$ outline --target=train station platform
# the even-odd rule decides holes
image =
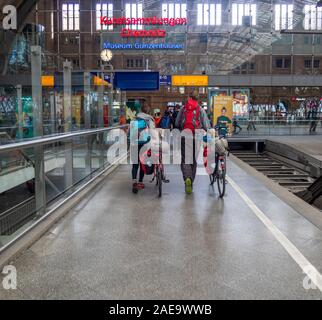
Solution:
[[[322,141],[321,136],[317,135],[308,135],[304,136],[288,136],[270,137],[266,140],[276,142],[283,145],[286,145],[298,151],[300,151],[304,154],[309,156],[317,160],[321,163],[321,168],[322,166]]]
[[[245,136],[236,134],[228,139],[231,144],[239,146],[247,145],[253,146],[253,151],[260,152],[259,144],[265,145],[264,151],[275,153],[275,155],[280,156],[286,161],[301,167],[304,171],[310,172],[313,176],[318,177],[322,175],[322,142],[321,135],[286,135],[282,136],[260,135],[253,135]]]
[[[321,135],[289,135],[281,136],[259,135],[250,135],[246,136],[238,135],[234,135],[228,139],[231,142],[263,142],[270,141],[274,142],[291,147],[296,150],[300,151],[304,154],[311,156],[322,162],[322,142]]]
[[[184,192],[183,183],[179,166],[168,166],[166,170],[170,183],[164,186],[164,196],[159,200],[154,186],[145,179],[146,189],[136,195],[131,193],[130,166],[122,165],[112,173],[42,237],[12,263],[17,268],[18,288],[15,292],[0,290],[0,299],[322,299],[322,231],[302,216],[300,211],[287,204],[256,178],[236,164],[232,157],[228,162],[228,175],[227,194],[222,200],[209,185],[209,179],[199,167],[193,194],[188,197]],[[309,289],[307,285],[313,283],[304,272],[312,274],[319,287]]]

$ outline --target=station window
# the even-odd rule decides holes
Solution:
[[[304,39],[304,44],[307,45],[312,45],[312,36],[304,36],[303,41]]]
[[[275,66],[276,68],[285,69],[290,68],[291,64],[291,59],[289,58],[276,58],[275,61]]]
[[[185,70],[185,65],[182,63],[166,63],[165,67],[167,68],[165,69],[169,71],[167,72],[173,73],[184,72]]]
[[[214,26],[215,25],[221,25],[221,21],[222,9],[221,4],[215,4],[199,3],[197,7],[198,8],[197,23],[199,26],[203,25],[207,26],[208,25]]]
[[[240,66],[239,66],[235,68],[234,68],[232,72],[234,74],[240,74],[241,70]]]
[[[304,67],[307,69],[311,69],[312,67],[312,59],[305,59],[304,62]],[[320,68],[320,60],[318,59],[314,59],[313,62],[313,68],[318,69]]]
[[[78,69],[80,66],[80,62],[78,58],[73,58],[72,61],[72,65],[74,69]]]
[[[139,69],[143,68],[143,59],[141,58],[134,59],[136,58],[129,58],[131,59],[127,59],[127,63],[126,64],[127,68],[132,69]]]
[[[235,26],[251,26],[249,25],[255,26],[256,24],[256,4],[246,3],[232,3],[232,25]]]
[[[104,17],[113,18],[113,4],[103,3],[97,3],[96,6],[96,30],[113,30],[113,25],[101,25],[101,17]]]
[[[289,30],[293,29],[293,4],[276,4],[275,7],[275,30],[283,30],[287,29]]]
[[[67,45],[79,45],[79,37],[74,35],[66,35],[68,36],[64,36],[63,41],[64,39],[64,44]]]
[[[308,59],[304,60],[304,67],[307,69],[311,69],[312,67],[312,60],[311,59]]]
[[[312,5],[305,5],[304,8],[304,16],[305,14],[304,21],[304,29],[307,30],[322,30],[322,7],[316,7],[316,3]]]
[[[165,3],[163,4],[162,5],[162,18],[185,18],[187,17],[186,12],[187,9],[186,4],[182,3]]]
[[[319,67],[320,69],[320,61],[321,60],[317,59],[315,60],[314,60],[313,64],[314,68],[318,69]]]
[[[125,14],[126,18],[142,18],[143,16],[143,10],[142,3],[136,4],[138,3],[126,3],[125,6]],[[139,24],[135,25],[134,24],[129,26],[132,29],[137,30],[135,29],[142,30],[143,26]]]
[[[77,31],[80,29],[80,25],[79,4],[69,3],[65,3],[63,4],[62,5],[62,27],[63,31]]]

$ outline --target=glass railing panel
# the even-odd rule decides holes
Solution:
[[[35,172],[32,158],[33,158],[32,149],[15,149],[15,150],[0,153],[0,247],[13,239],[19,230],[24,227],[30,221],[35,218],[36,212],[34,180]]]
[[[72,154],[72,145],[70,141],[64,141],[44,146],[45,177],[46,193],[46,203],[50,203],[62,194],[67,191],[73,186],[73,178],[72,165],[73,161]]]
[[[92,171],[91,166],[91,144],[92,136],[84,137],[80,137],[72,139],[73,145],[72,151],[73,161],[73,183],[76,184],[82,181],[87,177],[91,175]]]
[[[14,144],[0,145],[0,249],[25,231],[28,227],[32,226],[54,206],[70,195],[96,175],[111,164],[108,154],[109,149],[113,143],[109,138],[108,132],[112,130],[111,128],[106,128],[92,133],[87,132],[70,134],[33,140]],[[123,155],[126,156],[126,150],[122,149]],[[112,129],[119,131],[116,127]]]

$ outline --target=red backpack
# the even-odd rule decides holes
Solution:
[[[194,109],[189,109],[185,106],[184,105],[183,116],[183,129],[190,129],[193,133],[195,130],[200,128],[200,107],[198,104],[197,107]]]

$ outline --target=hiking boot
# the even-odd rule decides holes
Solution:
[[[137,192],[138,194],[138,183],[134,182],[136,183],[133,183],[132,188],[132,192],[136,194]]]
[[[185,190],[186,194],[191,194],[192,192],[192,180],[189,178],[188,177],[185,181]]]

